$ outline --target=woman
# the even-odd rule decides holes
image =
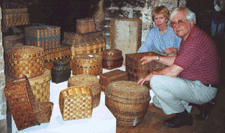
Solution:
[[[168,54],[177,53],[178,51],[181,40],[178,36],[174,34],[173,30],[168,24],[167,26],[168,19],[169,21],[170,14],[169,10],[164,6],[156,6],[152,11],[152,20],[154,20],[155,24],[157,27],[151,29],[148,33],[145,41],[139,49],[138,52],[147,52],[152,51],[154,52]]]

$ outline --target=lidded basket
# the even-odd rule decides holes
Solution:
[[[80,75],[76,75],[69,78],[68,83],[68,87],[79,85],[77,86],[88,87],[90,88],[92,92],[93,104],[93,108],[97,107],[99,105],[100,101],[101,90],[98,77],[93,75],[83,74],[78,74]]]
[[[144,86],[137,85],[137,83],[132,81],[115,81],[110,83],[109,83],[105,91],[105,95],[106,95],[105,99],[105,103],[108,108],[116,118],[117,120],[117,125],[120,126],[135,126],[141,122],[145,115],[148,107],[149,106],[150,96],[148,88]]]
[[[39,47],[33,46],[16,46],[6,51],[6,63],[8,75],[11,77],[20,78],[26,76],[29,78],[38,76],[44,73],[44,49]]]
[[[103,51],[102,60],[102,64],[103,68],[110,69],[111,69],[115,68],[120,67],[122,66],[123,60],[122,51],[118,49],[107,49]]]

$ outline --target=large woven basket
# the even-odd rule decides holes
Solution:
[[[36,77],[30,78],[27,79],[29,80],[31,87],[32,91],[35,97],[36,102],[49,102],[50,100],[50,86],[51,74],[50,70],[46,69],[45,68],[45,72],[41,75]]]
[[[33,103],[35,103],[35,100],[33,95],[32,94],[31,87],[27,78],[23,78],[19,79],[10,79],[6,82],[6,86],[4,90],[5,95],[8,103],[9,108],[15,122],[17,129],[20,130],[36,125],[40,125],[40,124],[37,119],[35,114],[33,111]]]
[[[70,65],[70,61],[66,59],[61,59],[57,60],[53,61],[54,66],[53,64],[51,75],[52,75],[52,82],[56,83],[60,83],[61,82],[66,81],[70,78],[71,70]]]
[[[76,28],[76,32],[79,33],[83,33],[81,34],[92,32],[96,32],[96,28],[94,19],[90,18],[85,18],[81,19],[77,19]]]
[[[105,91],[106,88],[109,83],[113,81],[120,81],[122,80],[127,81],[128,79],[128,73],[124,71],[122,71],[118,69],[108,72],[105,73],[100,75],[100,79],[99,82],[101,86],[101,90],[104,91]]]
[[[155,71],[160,70],[167,67],[167,65],[165,65],[156,61],[153,61],[149,63],[142,65],[141,62],[142,64],[141,58],[145,56],[148,56],[159,55],[153,52],[144,52],[142,53],[138,53],[126,54],[126,72],[128,72],[128,80],[131,81],[139,81],[137,80],[146,76],[151,72]],[[143,84],[149,88],[150,88],[149,83],[150,82],[146,82]]]
[[[98,77],[93,75],[79,74],[80,75],[76,75],[69,78],[68,83],[68,87],[75,86],[89,87],[91,89],[92,93],[93,101],[92,99],[93,103],[93,108],[97,107],[99,105],[100,101],[100,99],[101,91]]]
[[[115,81],[110,83],[107,87],[105,91],[105,103],[108,108],[116,118],[117,120],[117,125],[120,126],[126,127],[127,126],[135,126],[141,122],[145,115],[148,107],[149,106],[150,96],[148,88],[144,86],[138,86],[136,82],[130,81]]]
[[[44,73],[44,51],[42,48],[33,46],[17,46],[7,50],[5,56],[6,54],[6,60],[7,72],[10,77],[21,78],[25,76],[30,77],[35,77],[40,75]]]
[[[102,64],[103,68],[110,69],[111,69],[115,68],[120,67],[122,66],[123,60],[122,51],[118,49],[107,49],[103,51],[102,60]]]
[[[90,89],[91,88],[80,87],[76,86],[72,86],[65,89],[60,92],[59,101],[59,105],[63,120],[70,120],[75,119],[88,118],[92,116],[92,93]]]
[[[81,54],[75,55],[73,60],[72,61],[72,65],[73,63],[72,67],[73,75],[84,74],[88,74],[97,76],[98,75],[102,74],[102,56],[99,54],[91,54],[83,53],[85,54]]]

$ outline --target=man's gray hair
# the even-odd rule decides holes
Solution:
[[[196,17],[195,13],[188,9],[189,8],[183,7],[179,7],[175,8],[172,12],[170,16],[170,22],[174,15],[175,15],[180,11],[184,11],[186,15],[187,20],[188,18],[189,23],[193,20],[194,20],[194,24],[196,24]]]

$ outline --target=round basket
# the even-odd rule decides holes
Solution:
[[[52,82],[56,83],[60,83],[61,82],[66,81],[70,78],[71,70],[70,66],[70,62],[69,60],[64,58],[65,59],[61,59],[53,61],[54,66],[53,64],[51,75],[52,75]]]
[[[115,68],[120,67],[122,66],[123,60],[122,51],[118,49],[107,49],[103,51],[102,62],[102,67],[107,69],[111,69]]]
[[[6,51],[6,62],[7,72],[10,77],[21,78],[25,76],[26,76],[29,78],[38,76],[44,73],[44,49],[39,47],[33,46],[16,46]]]
[[[73,76],[69,78],[68,83],[68,87],[79,85],[77,86],[88,87],[90,88],[92,92],[93,104],[93,108],[97,107],[99,105],[100,101],[101,90],[98,77],[97,77],[93,75],[80,74],[80,75]]]
[[[108,108],[116,118],[117,120],[117,125],[125,127],[126,126],[135,126],[141,122],[145,115],[148,107],[149,106],[150,96],[148,88],[144,86],[138,86],[136,82],[130,81],[115,81],[110,83],[109,83],[105,91],[105,103]]]
[[[99,54],[94,54],[82,53],[84,54],[79,54],[75,55],[72,61],[73,65],[72,66],[73,75],[84,74],[88,74],[97,76],[98,75],[102,74],[102,56]]]

